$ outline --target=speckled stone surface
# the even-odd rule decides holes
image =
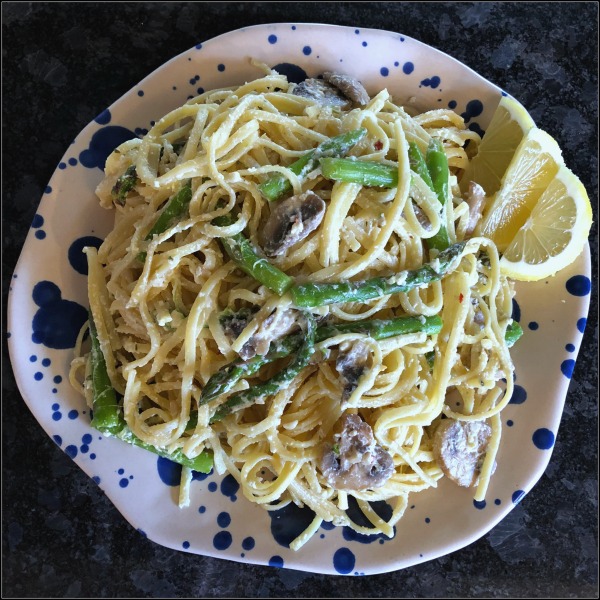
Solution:
[[[5,305],[10,278],[45,186],[68,145],[88,122],[158,66],[197,43],[244,26],[272,22],[318,22],[397,31],[423,41],[460,60],[522,101],[538,125],[555,136],[564,153],[566,164],[583,180],[597,215],[598,65],[598,9],[596,3],[392,3],[2,3],[3,101],[3,299]],[[169,550],[144,538],[125,521],[97,486],[47,436],[26,407],[15,384],[3,336],[3,428],[2,597],[526,597],[598,597],[597,424],[597,290],[595,277],[588,323],[550,464],[538,484],[499,525],[477,542],[447,556],[402,571],[361,578],[325,576],[236,563]],[[590,240],[595,274],[597,270],[597,225],[593,227]]]

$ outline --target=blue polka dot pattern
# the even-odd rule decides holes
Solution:
[[[242,548],[247,551],[248,551],[252,550],[255,546],[255,541],[253,537],[246,537],[242,542]]]
[[[480,115],[483,111],[483,103],[479,100],[474,99],[468,102],[466,106],[466,111],[461,115],[465,120],[467,124],[472,118]]]
[[[512,495],[511,499],[514,504],[516,504],[521,501],[525,494],[526,493],[522,490],[516,490]]]
[[[244,508],[236,504],[230,514],[227,510],[236,499],[244,500],[234,477],[192,473],[192,485],[205,505],[198,502],[193,516],[204,530],[207,549],[223,552],[222,557],[244,557],[247,552],[258,563],[269,561],[270,566],[295,568],[297,561],[288,549],[290,537],[315,516],[307,511],[300,518],[294,511],[284,533],[269,531],[269,516],[258,535],[251,527],[239,535],[235,515]],[[103,447],[115,443],[95,434],[73,434],[74,424],[88,423],[92,413],[86,406],[76,409],[62,397],[69,386],[57,372],[61,361],[45,347],[34,347],[36,354],[28,347],[23,354],[28,365],[28,379],[38,381],[35,385],[45,399],[45,417],[55,428],[52,438],[69,456],[86,465],[95,466],[102,475],[103,487],[119,492],[120,497],[134,497],[143,487],[135,469],[136,462],[123,459],[123,468],[117,469],[118,463],[109,471],[104,464]],[[483,112],[482,125],[490,121],[482,103],[476,98],[479,88],[474,85],[471,98],[449,84],[455,80],[441,67],[425,71],[427,63],[419,60],[421,54],[413,52],[413,43],[395,34],[393,53],[379,53],[379,39],[360,29],[349,29],[349,45],[355,54],[370,62],[370,83],[388,78],[386,84],[393,88],[399,80],[406,89],[429,98],[429,103],[455,110],[459,106],[470,130],[484,132],[476,121]],[[61,195],[43,198],[44,205],[32,220],[30,237],[36,240],[34,248],[44,250],[58,241],[49,205],[61,198],[66,178],[86,169],[102,169],[109,151],[126,139],[144,135],[156,122],[140,118],[131,122],[120,112],[113,116],[108,108],[96,117],[90,133],[74,140],[73,147],[58,166],[57,182],[45,187],[44,194],[48,195],[60,188]],[[393,555],[395,541],[336,528],[330,523],[323,522],[313,544],[328,544],[324,567],[338,574],[362,575],[360,561],[365,554],[362,544],[371,544],[370,550],[381,551],[380,544],[389,544],[389,554]],[[221,77],[223,81],[235,72],[238,66],[234,59],[226,59],[227,54],[213,54],[208,46],[201,56],[194,53],[204,47],[199,42],[180,62],[184,75],[164,80],[162,84],[173,101],[205,92],[205,88],[199,86],[200,75],[194,72],[202,68],[203,85],[208,89]],[[256,42],[282,60],[296,60],[308,69],[311,77],[319,75],[326,68],[315,59],[327,55],[314,36],[303,36],[304,25],[287,25],[261,29]],[[531,456],[544,456],[538,451],[551,449],[555,441],[553,432],[543,427],[534,431],[529,418],[533,406],[524,387],[515,385],[509,411],[514,420],[502,418],[508,428],[516,424],[513,431],[507,431],[505,444],[518,443],[519,435],[524,434]],[[575,368],[574,354],[579,344],[579,337],[575,330],[584,333],[586,322],[583,310],[572,310],[563,338],[555,340],[557,359],[561,372],[553,368],[554,377],[571,378]],[[486,513],[496,513],[495,506],[515,504],[525,495],[524,491],[499,490],[489,500],[490,506],[467,498],[474,519],[486,520]],[[531,301],[523,294],[523,311],[528,329],[540,333],[529,336],[528,343],[543,343],[550,329],[546,315],[531,310]],[[101,245],[102,239],[66,240],[66,246],[74,244],[66,266],[85,277],[87,273],[87,261],[81,250],[84,245]],[[159,485],[176,487],[180,484],[181,466],[160,457],[160,465],[151,474]],[[571,296],[581,297],[591,294],[591,279],[581,273],[560,284]],[[298,83],[307,78],[307,72],[296,64],[282,63],[274,66],[266,60],[271,68],[287,76],[289,81]],[[47,317],[49,304],[63,302],[63,295],[48,282],[47,295],[40,293],[33,300]],[[174,546],[202,554],[203,547],[195,531],[174,539]],[[137,109],[145,106],[157,89],[149,79],[148,87],[143,90],[137,86],[129,94]],[[434,509],[425,516],[414,511],[409,514],[418,521],[420,527],[437,522],[439,514]],[[342,63],[353,66],[345,47],[340,46],[339,53],[327,56],[331,64]],[[41,326],[31,331],[30,344],[46,344],[45,331]],[[521,313],[519,305],[513,300],[513,319],[520,321]],[[518,480],[521,487],[529,486],[530,481],[526,477]],[[293,39],[293,49],[289,53],[287,39]],[[286,548],[277,556],[277,543]],[[163,490],[170,498],[176,490]],[[529,381],[525,368],[522,382]],[[100,477],[96,474],[93,478],[99,485]],[[418,92],[417,87],[429,88]],[[49,404],[56,398],[60,403]],[[481,98],[489,98],[482,91]],[[407,43],[399,47],[398,41]],[[531,435],[532,443],[526,438]]]
[[[521,404],[525,402],[527,398],[527,392],[523,387],[519,385],[514,386],[513,394],[509,402],[511,404]]]
[[[108,124],[111,120],[111,114],[109,110],[110,109],[106,109],[102,112],[94,119],[96,123],[103,125],[104,125]]]
[[[437,88],[440,84],[442,79],[438,76],[434,76],[430,78],[426,78],[421,81],[421,86],[427,87],[431,87],[433,89]]]
[[[230,532],[226,531],[220,531],[214,536],[213,540],[213,544],[216,550],[225,550],[231,546],[232,542],[232,536]]]
[[[282,568],[284,565],[284,561],[282,557],[278,555],[273,555],[269,560],[268,564],[273,567]]]
[[[512,317],[515,321],[519,322],[521,318],[521,310],[519,305],[517,301],[513,298],[512,303]]]
[[[218,515],[217,520],[217,522],[219,526],[219,527],[224,528],[228,527],[230,525],[231,521],[231,516],[226,512],[222,512]]]
[[[548,450],[552,448],[554,444],[555,437],[552,431],[545,428],[538,428],[533,434],[532,439],[535,446],[539,449],[544,450]]]
[[[591,282],[589,278],[583,275],[577,275],[570,278],[566,283],[566,288],[569,293],[575,296],[584,296],[589,294],[591,290]]]
[[[567,359],[561,363],[561,371],[565,377],[569,378],[569,380],[572,376],[574,369],[575,365],[575,361],[572,359]]]
[[[341,574],[346,574],[351,573],[354,569],[356,560],[355,556],[351,550],[345,547],[339,549],[334,553],[333,558],[333,564],[336,571]]]

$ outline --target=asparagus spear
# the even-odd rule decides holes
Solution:
[[[329,156],[343,156],[357,143],[366,135],[367,131],[364,127],[334,137],[322,143],[314,149],[308,152],[288,167],[293,173],[299,177],[305,176],[309,172],[314,169],[319,158]],[[292,186],[287,178],[281,174],[275,174],[266,181],[259,185],[259,190],[268,201],[274,201],[292,190]]]
[[[258,355],[245,362],[240,359],[236,359],[215,373],[208,381],[202,392],[199,404],[203,405],[232,389],[239,380],[253,375],[263,366],[285,357],[297,350],[302,344],[304,333],[298,333],[274,342],[266,355]],[[441,330],[442,324],[441,320],[438,316],[428,317],[416,317],[411,316],[395,318],[388,320],[365,320],[318,327],[316,331],[315,341],[319,342],[342,333],[363,333],[369,335],[376,340],[380,340],[399,335],[423,331],[429,334],[436,334]]]
[[[166,451],[151,445],[144,442],[134,435],[128,427],[124,424],[123,428],[115,435],[121,440],[145,449],[164,458],[168,459],[183,466],[188,467],[195,471],[203,473],[208,473],[211,471],[213,464],[212,452],[205,450],[200,454],[193,458],[189,458],[183,453],[181,449],[177,449],[170,453]]]
[[[325,178],[352,183],[358,183],[367,187],[379,187],[392,188],[398,186],[398,171],[396,166],[352,159],[328,158],[322,158],[320,162],[322,173]],[[431,177],[424,158],[421,152],[414,142],[410,142],[408,154],[411,170],[419,175],[431,189],[435,191]]]
[[[217,409],[209,421],[212,423],[221,420],[232,412],[235,407],[248,404],[260,397],[273,394],[287,387],[303,368],[307,366],[314,351],[316,324],[314,317],[308,311],[305,315],[307,323],[307,330],[304,335],[302,345],[289,365],[268,381],[232,395],[221,405]]]
[[[447,158],[441,142],[436,139],[432,139],[429,144],[425,159],[428,171],[430,175],[432,184],[431,189],[435,192],[442,207],[446,204],[449,192],[449,171]],[[427,239],[428,246],[439,251],[447,249],[450,245],[446,227],[442,224],[439,229],[433,237]]]
[[[127,194],[132,190],[138,181],[136,169],[135,165],[131,165],[117,180],[110,193],[117,204],[124,205]]]
[[[168,202],[162,212],[153,226],[145,237],[145,240],[151,240],[154,236],[162,233],[167,230],[170,225],[174,220],[179,218],[184,214],[187,209],[192,197],[191,184],[189,180]],[[137,257],[142,263],[146,257],[146,252],[140,252]]]
[[[441,252],[432,263],[426,264],[418,269],[403,271],[396,275],[388,277],[379,277],[362,281],[352,282],[326,283],[310,283],[292,286],[290,292],[297,307],[307,308],[336,303],[362,301],[395,293],[404,292],[440,279],[453,267],[465,246],[465,242],[460,242]]]
[[[243,234],[239,233],[233,236],[220,238],[222,244],[226,252],[229,256],[242,270],[280,296],[284,294],[293,284],[294,280],[269,262],[266,258],[259,256],[257,252],[249,240],[243,236]],[[232,223],[231,219],[228,215],[219,217],[213,220],[213,224],[220,226],[226,226]]]
[[[121,414],[121,408],[107,372],[106,363],[97,337],[97,333],[91,313],[89,317],[90,333],[92,345],[90,356],[92,371],[93,404],[92,409],[93,415],[91,425],[96,429],[108,436],[114,436],[128,443],[141,447],[158,455],[199,472],[208,473],[212,467],[212,452],[204,451],[195,458],[189,458],[179,448],[171,453],[146,443],[141,440],[131,432]]]
[[[91,425],[103,433],[113,435],[119,431],[122,425],[119,406],[116,394],[109,377],[104,356],[97,335],[97,331],[90,311],[89,316],[89,327],[91,342],[91,351],[90,355],[93,396],[93,404],[92,408],[93,414]]]
[[[239,380],[249,377],[258,372],[261,367],[281,358],[288,356],[302,345],[303,334],[296,334],[280,340],[274,341],[268,351],[265,355],[257,355],[246,361],[237,359],[227,365],[221,369],[210,378],[203,390],[199,401],[199,405],[205,404],[217,397],[231,390]]]
[[[426,164],[425,158],[417,145],[413,142],[409,142],[409,148],[408,153],[411,170],[419,175],[428,186],[430,189],[434,190],[430,174]]]
[[[357,183],[367,187],[376,187],[393,188],[398,186],[398,167],[385,164],[368,161],[364,161],[346,158],[321,158],[320,163],[322,173],[325,178],[351,183]]]
[[[361,333],[366,334],[377,340],[381,340],[400,335],[418,332],[424,332],[428,334],[436,334],[441,330],[442,322],[439,316],[423,317],[407,316],[409,317],[400,317],[388,320],[375,319],[358,321],[319,327],[317,330],[316,340],[319,342],[339,334],[348,333]]]
[[[320,159],[322,173],[325,178],[353,183],[358,183],[367,187],[379,187],[392,188],[398,186],[398,172],[395,166],[378,163],[348,159],[330,158]],[[442,146],[438,140],[431,140],[425,159],[415,143],[409,143],[409,159],[412,170],[420,175],[425,182],[436,194],[442,206],[446,203],[449,183],[449,173],[447,159]],[[449,247],[449,240],[446,228],[442,225],[436,234],[427,240],[430,247],[440,251]]]

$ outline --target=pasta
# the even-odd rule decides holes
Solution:
[[[212,456],[215,471],[235,476],[246,499],[274,511],[291,502],[313,509],[316,519],[290,546],[298,550],[325,521],[365,534],[382,533],[391,537],[408,504],[408,495],[436,486],[445,473],[459,481],[450,463],[471,464],[467,479],[477,501],[485,498],[501,436],[499,414],[513,394],[513,369],[507,336],[512,324],[513,285],[500,273],[498,251],[490,240],[474,235],[471,201],[462,197],[457,183],[481,139],[451,110],[435,110],[416,115],[394,103],[386,89],[367,98],[350,78],[327,76],[313,92],[260,64],[265,75],[241,86],[202,93],[160,119],[143,138],[122,143],[107,159],[105,177],[96,192],[104,209],[116,209],[115,225],[98,250],[87,247],[90,318],[128,439],[172,457]],[[100,407],[92,353],[86,346],[81,331],[70,379],[98,415]],[[428,153],[435,141],[442,150],[448,180],[441,201],[434,182],[411,161]],[[372,185],[324,176],[327,168],[337,168],[341,153],[344,169],[371,166],[389,183]],[[355,524],[346,510],[352,497],[371,526]],[[189,463],[184,465],[180,504],[185,507],[191,478]],[[383,520],[370,504],[383,499],[392,506],[391,518]],[[285,192],[276,200],[267,198],[273,184]],[[343,148],[327,148],[341,139]]]

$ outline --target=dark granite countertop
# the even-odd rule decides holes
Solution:
[[[3,299],[6,303],[10,278],[43,191],[67,146],[86,124],[155,68],[199,42],[244,26],[272,22],[318,22],[399,31],[447,52],[522,101],[541,128],[551,133],[563,150],[566,164],[583,180],[596,211],[598,194],[598,8],[596,2],[566,3],[451,2],[265,3],[45,3],[2,3],[3,100]],[[598,597],[597,426],[597,288],[594,280],[589,319],[550,464],[538,484],[494,530],[466,548],[427,563],[388,574],[359,578],[317,575],[208,558],[167,549],[144,538],[129,525],[100,490],[42,430],[19,395],[3,340],[3,430],[2,597]],[[590,237],[594,274],[597,270],[597,224]],[[20,159],[22,147],[28,147],[28,161]],[[3,329],[6,333],[6,313],[3,309]]]

